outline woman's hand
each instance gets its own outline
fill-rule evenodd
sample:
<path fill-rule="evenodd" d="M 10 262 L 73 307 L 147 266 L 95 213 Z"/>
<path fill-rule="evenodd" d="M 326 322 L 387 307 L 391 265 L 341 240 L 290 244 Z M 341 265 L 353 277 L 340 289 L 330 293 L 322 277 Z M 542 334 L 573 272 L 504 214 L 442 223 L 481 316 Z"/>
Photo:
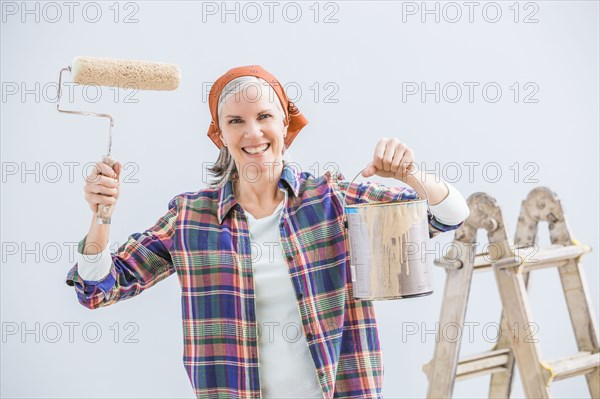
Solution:
<path fill-rule="evenodd" d="M 420 198 L 428 198 L 430 205 L 437 205 L 449 194 L 449 190 L 442 178 L 438 179 L 436 175 L 424 173 L 417 170 L 414 161 L 414 151 L 404 144 L 400 142 L 395 138 L 383 138 L 378 141 L 375 149 L 373 161 L 370 162 L 362 173 L 362 177 L 369 177 L 375 175 L 395 178 L 411 186 L 418 194 Z"/>
<path fill-rule="evenodd" d="M 381 138 L 378 142 L 375 149 L 373 159 L 362 173 L 362 177 L 369 177 L 375 175 L 388 178 L 388 177 L 395 178 L 401 181 L 406 182 L 408 175 L 413 171 L 414 153 L 407 145 L 394 138 Z"/>
<path fill-rule="evenodd" d="M 122 166 L 119 162 L 115 162 L 113 168 L 103 162 L 97 162 L 92 172 L 86 178 L 86 184 L 84 187 L 85 198 L 88 203 L 90 208 L 95 214 L 98 209 L 98 204 L 107 205 L 112 205 L 117 202 L 120 192 L 119 184 L 120 174 L 122 170 Z"/>

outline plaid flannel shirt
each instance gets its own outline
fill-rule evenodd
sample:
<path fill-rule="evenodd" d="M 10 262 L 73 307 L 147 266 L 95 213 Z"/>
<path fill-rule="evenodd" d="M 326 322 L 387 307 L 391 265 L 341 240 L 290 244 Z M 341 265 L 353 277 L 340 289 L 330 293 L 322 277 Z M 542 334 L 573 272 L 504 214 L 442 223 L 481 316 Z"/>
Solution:
<path fill-rule="evenodd" d="M 184 345 L 183 363 L 197 398 L 261 398 L 259 374 L 257 325 L 248 222 L 232 191 L 233 185 L 229 182 L 219 189 L 207 188 L 177 195 L 169 203 L 167 212 L 152 226 L 142 233 L 135 233 L 112 255 L 111 272 L 99 282 L 85 281 L 77 274 L 77 263 L 68 272 L 66 283 L 74 287 L 80 303 L 90 309 L 107 306 L 135 296 L 176 272 L 181 286 Z M 373 301 L 353 299 L 349 262 L 349 245 L 344 226 L 342 192 L 347 189 L 346 203 L 387 202 L 420 199 L 416 191 L 407 187 L 390 187 L 374 182 L 349 183 L 341 173 L 327 172 L 318 178 L 286 162 L 277 187 L 288 193 L 279 224 L 280 242 L 295 292 L 303 329 L 325 398 L 382 398 L 383 364 Z M 430 238 L 442 232 L 458 229 L 463 224 L 445 226 L 428 213 Z M 85 243 L 85 238 L 78 244 L 80 253 Z"/>

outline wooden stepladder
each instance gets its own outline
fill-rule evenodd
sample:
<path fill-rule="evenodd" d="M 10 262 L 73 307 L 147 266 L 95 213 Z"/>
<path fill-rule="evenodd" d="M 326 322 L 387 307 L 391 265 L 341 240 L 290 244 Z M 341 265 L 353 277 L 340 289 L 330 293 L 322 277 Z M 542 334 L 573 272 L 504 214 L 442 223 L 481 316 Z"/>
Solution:
<path fill-rule="evenodd" d="M 437 339 L 433 359 L 423 367 L 429 379 L 427 398 L 450 398 L 456 381 L 491 373 L 489 398 L 509 398 L 510 394 L 514 367 L 516 361 L 526 396 L 530 398 L 550 398 L 550 382 L 585 374 L 591 398 L 600 398 L 600 361 L 598 329 L 580 259 L 582 255 L 591 251 L 591 247 L 579 243 L 572 237 L 565 220 L 562 206 L 557 196 L 547 187 L 539 187 L 532 190 L 522 204 L 513 246 L 509 244 L 501 210 L 494 198 L 485 193 L 473 193 L 467 200 L 471 213 L 460 229 L 456 230 L 453 244 L 442 258 L 435 259 L 434 264 L 446 268 L 446 279 Z M 543 361 L 537 341 L 514 335 L 511 326 L 531 326 L 533 321 L 527 290 L 530 271 L 556 266 L 559 273 L 579 353 L 551 361 Z M 464 326 L 472 273 L 490 270 L 494 272 L 502 305 L 499 339 L 493 350 L 459 360 L 460 341 L 440 338 L 441 330 L 448 325 Z M 551 245 L 541 248 L 535 243 L 539 222 L 548 222 Z M 489 242 L 489 251 L 475 254 L 477 229 L 486 229 Z"/>

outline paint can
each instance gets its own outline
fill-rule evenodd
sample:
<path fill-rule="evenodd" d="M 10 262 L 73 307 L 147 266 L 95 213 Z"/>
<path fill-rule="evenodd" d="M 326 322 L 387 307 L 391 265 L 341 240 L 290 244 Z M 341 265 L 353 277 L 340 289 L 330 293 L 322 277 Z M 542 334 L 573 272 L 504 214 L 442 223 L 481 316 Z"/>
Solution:
<path fill-rule="evenodd" d="M 354 298 L 362 300 L 390 300 L 432 295 L 432 267 L 425 259 L 425 245 L 429 238 L 428 210 L 430 211 L 427 199 L 410 200 L 397 202 L 374 202 L 350 205 L 346 204 L 347 191 L 361 171 L 354 177 L 344 195 L 343 201 L 350 248 L 350 268 Z"/>

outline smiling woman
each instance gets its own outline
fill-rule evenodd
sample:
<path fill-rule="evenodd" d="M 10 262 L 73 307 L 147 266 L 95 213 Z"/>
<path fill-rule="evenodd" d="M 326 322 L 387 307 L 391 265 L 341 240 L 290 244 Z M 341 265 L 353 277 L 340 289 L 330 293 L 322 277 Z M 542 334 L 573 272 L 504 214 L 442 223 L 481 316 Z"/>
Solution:
<path fill-rule="evenodd" d="M 288 145 L 307 121 L 288 98 L 277 80 L 271 75 L 259 66 L 246 67 L 252 75 L 233 76 L 230 71 L 226 76 L 229 81 L 223 81 L 221 77 L 213 86 L 209 100 L 213 121 L 209 135 L 220 148 L 219 160 L 209 171 L 214 171 L 217 179 L 212 185 L 213 189 L 221 186 L 231 180 L 233 193 L 238 203 L 248 212 L 258 218 L 271 215 L 283 198 L 283 192 L 277 189 L 278 182 L 276 177 L 280 176 L 284 165 L 283 156 Z M 292 132 L 288 137 L 290 124 L 292 124 Z"/>
<path fill-rule="evenodd" d="M 107 306 L 139 294 L 172 274 L 177 274 L 181 286 L 184 347 L 183 362 L 195 393 L 198 398 L 293 398 L 382 397 L 383 362 L 374 307 L 371 301 L 354 299 L 350 267 L 349 246 L 340 189 L 347 190 L 345 200 L 348 205 L 372 202 L 392 202 L 419 199 L 419 192 L 407 187 L 389 187 L 381 184 L 346 182 L 341 174 L 312 175 L 284 161 L 283 155 L 299 132 L 308 122 L 296 106 L 290 102 L 278 80 L 258 65 L 231 69 L 216 81 L 208 97 L 212 121 L 207 135 L 220 149 L 219 158 L 213 168 L 218 180 L 210 187 L 177 195 L 169 203 L 168 211 L 152 226 L 142 233 L 135 233 L 112 255 L 107 247 L 108 231 L 101 235 L 94 229 L 79 243 L 82 249 L 87 239 L 102 251 L 98 259 L 86 261 L 81 252 L 76 265 L 68 272 L 67 283 L 75 286 L 79 301 L 90 309 Z M 427 179 L 423 185 L 429 197 L 437 197 L 429 219 L 429 237 L 459 228 L 468 214 L 464 198 L 449 185 Z M 401 177 L 403 160 L 414 160 L 412 150 L 395 139 L 381 139 L 376 146 L 374 160 L 365 173 Z M 108 184 L 119 174 L 106 165 L 101 165 Z"/>
<path fill-rule="evenodd" d="M 219 123 L 219 129 L 233 139 L 236 133 L 240 135 L 241 129 L 255 128 L 261 129 L 265 128 L 273 134 L 273 129 L 282 130 L 285 117 L 281 103 L 272 87 L 264 79 L 254 76 L 240 76 L 225 85 L 219 98 L 217 111 Z M 249 162 L 256 166 L 265 166 L 265 162 L 274 162 L 264 157 L 256 157 L 247 161 L 242 157 L 232 156 L 232 152 L 237 152 L 233 146 L 228 148 L 227 139 L 223 139 L 223 132 L 220 137 L 223 144 L 216 162 L 209 170 L 217 179 L 211 183 L 211 187 L 219 187 L 229 180 L 238 180 L 238 174 L 240 170 L 244 172 L 249 169 Z M 254 137 L 256 144 L 264 144 L 269 145 L 267 149 L 273 151 L 273 143 L 264 139 L 258 140 Z M 249 148 L 240 148 L 251 158 L 254 153 L 265 153 Z M 279 139 L 283 144 L 281 155 L 285 154 L 287 148 L 283 140 Z M 252 146 L 252 137 L 246 139 L 248 147 Z M 243 103 L 253 104 L 252 108 L 245 109 Z M 224 108 L 228 110 L 227 115 L 223 115 Z M 253 120 L 257 120 L 257 125 L 253 125 Z M 277 127 L 277 120 L 282 127 Z"/>
<path fill-rule="evenodd" d="M 224 86 L 219 98 L 217 111 L 220 130 L 233 133 L 248 127 L 248 118 L 255 119 L 260 122 L 260 126 L 273 126 L 276 120 L 285 121 L 285 115 L 281 103 L 272 87 L 262 78 L 254 76 L 242 76 L 232 80 Z M 227 140 L 221 136 L 222 146 L 217 160 L 213 166 L 208 169 L 216 178 L 211 184 L 212 187 L 219 187 L 229 180 L 238 180 L 238 170 L 244 171 L 243 166 L 248 163 L 240 164 L 236 162 L 237 158 L 233 157 L 231 153 L 232 149 L 227 147 Z M 256 105 L 251 109 L 245 110 L 241 105 L 242 101 Z M 263 164 L 265 160 L 259 157 L 252 162 L 258 165 Z M 223 116 L 224 104 L 227 104 L 228 114 Z M 285 154 L 287 147 L 284 142 L 281 154 Z M 253 115 L 244 115 L 248 112 L 252 112 L 255 109 L 259 110 Z M 273 145 L 269 141 L 267 150 L 273 150 Z M 256 151 L 247 151 L 249 156 Z"/>

